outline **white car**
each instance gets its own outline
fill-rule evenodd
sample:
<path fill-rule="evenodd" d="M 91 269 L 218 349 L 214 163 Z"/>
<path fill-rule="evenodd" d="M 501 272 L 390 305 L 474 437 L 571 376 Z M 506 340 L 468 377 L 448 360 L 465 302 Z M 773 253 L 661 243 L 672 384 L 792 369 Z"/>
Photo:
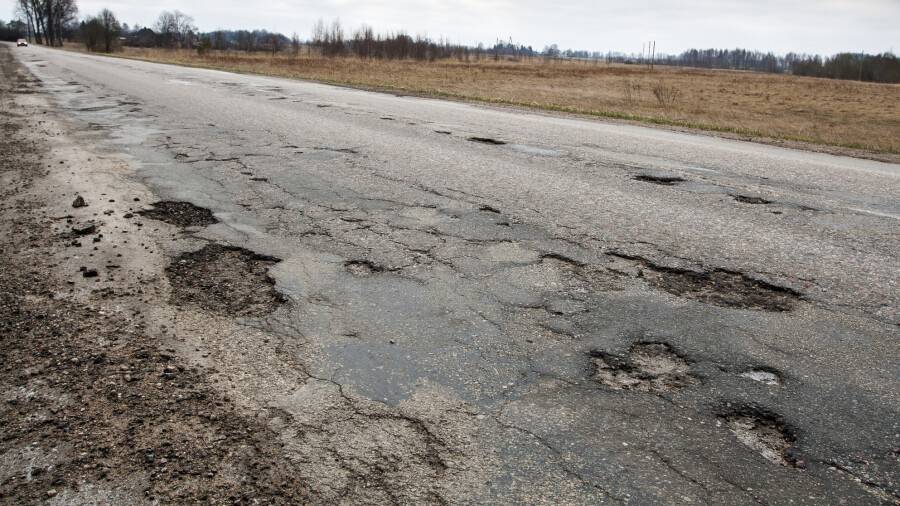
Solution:
<path fill-rule="evenodd" d="M 18 39 L 16 43 L 17 45 L 17 47 L 28 47 L 28 43 L 26 39 Z"/>

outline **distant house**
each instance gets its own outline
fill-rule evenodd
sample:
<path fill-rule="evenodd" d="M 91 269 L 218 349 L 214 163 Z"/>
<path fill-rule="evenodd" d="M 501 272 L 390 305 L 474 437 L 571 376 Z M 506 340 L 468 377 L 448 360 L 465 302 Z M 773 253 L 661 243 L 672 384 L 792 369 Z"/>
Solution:
<path fill-rule="evenodd" d="M 151 28 L 143 28 L 130 34 L 127 37 L 126 45 L 137 47 L 155 47 L 157 44 L 158 36 Z"/>

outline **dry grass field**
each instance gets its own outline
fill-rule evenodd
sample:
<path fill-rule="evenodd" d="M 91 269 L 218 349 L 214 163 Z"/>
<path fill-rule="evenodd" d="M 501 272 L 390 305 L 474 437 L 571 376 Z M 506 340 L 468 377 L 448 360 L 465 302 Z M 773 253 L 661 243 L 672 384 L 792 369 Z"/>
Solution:
<path fill-rule="evenodd" d="M 367 60 L 349 57 L 329 59 L 320 57 L 222 52 L 200 56 L 194 51 L 126 48 L 121 56 L 145 60 L 302 79 L 390 91 L 519 106 L 705 130 L 760 139 L 795 141 L 895 155 L 900 154 L 900 85 L 865 83 L 737 71 L 658 67 L 653 71 L 638 66 L 566 61 L 503 61 L 485 60 L 469 63 L 447 60 L 432 62 Z"/>

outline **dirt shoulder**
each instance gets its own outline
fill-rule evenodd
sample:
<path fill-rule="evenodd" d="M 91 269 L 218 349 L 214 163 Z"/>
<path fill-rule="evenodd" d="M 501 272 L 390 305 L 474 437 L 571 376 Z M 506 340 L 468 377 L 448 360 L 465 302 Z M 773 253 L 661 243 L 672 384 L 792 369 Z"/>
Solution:
<path fill-rule="evenodd" d="M 0 130 L 0 179 L 0 263 L 0 390 L 4 394 L 0 408 L 0 503 L 29 504 L 46 500 L 60 504 L 97 503 L 126 504 L 152 502 L 271 503 L 308 501 L 313 498 L 268 426 L 238 410 L 232 401 L 209 384 L 208 372 L 180 360 L 169 345 L 165 329 L 152 329 L 141 308 L 149 296 L 140 280 L 116 274 L 132 253 L 125 247 L 112 249 L 112 217 L 125 215 L 140 197 L 101 186 L 94 188 L 100 193 L 110 192 L 105 203 L 89 196 L 85 207 L 73 208 L 76 188 L 57 185 L 60 174 L 69 174 L 73 163 L 90 160 L 95 170 L 111 169 L 112 161 L 51 138 L 65 135 L 31 78 L 13 60 L 7 49 L 0 47 Z M 69 277 L 59 277 L 60 267 L 83 263 Z M 93 231 L 82 228 L 85 221 L 92 221 Z M 143 242 L 138 232 L 131 241 Z"/>

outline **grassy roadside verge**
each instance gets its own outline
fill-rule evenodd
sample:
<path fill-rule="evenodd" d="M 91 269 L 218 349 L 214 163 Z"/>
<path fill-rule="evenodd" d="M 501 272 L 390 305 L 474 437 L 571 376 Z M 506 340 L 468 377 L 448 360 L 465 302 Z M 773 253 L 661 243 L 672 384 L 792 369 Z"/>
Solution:
<path fill-rule="evenodd" d="M 115 57 L 256 75 L 298 79 L 368 90 L 476 103 L 618 121 L 851 156 L 894 162 L 900 161 L 900 86 L 731 71 L 664 68 L 652 72 L 634 66 L 532 61 L 426 62 L 369 60 L 233 53 L 213 53 L 203 56 L 190 51 L 127 48 Z M 675 93 L 675 99 L 665 104 L 655 96 L 658 89 Z"/>

